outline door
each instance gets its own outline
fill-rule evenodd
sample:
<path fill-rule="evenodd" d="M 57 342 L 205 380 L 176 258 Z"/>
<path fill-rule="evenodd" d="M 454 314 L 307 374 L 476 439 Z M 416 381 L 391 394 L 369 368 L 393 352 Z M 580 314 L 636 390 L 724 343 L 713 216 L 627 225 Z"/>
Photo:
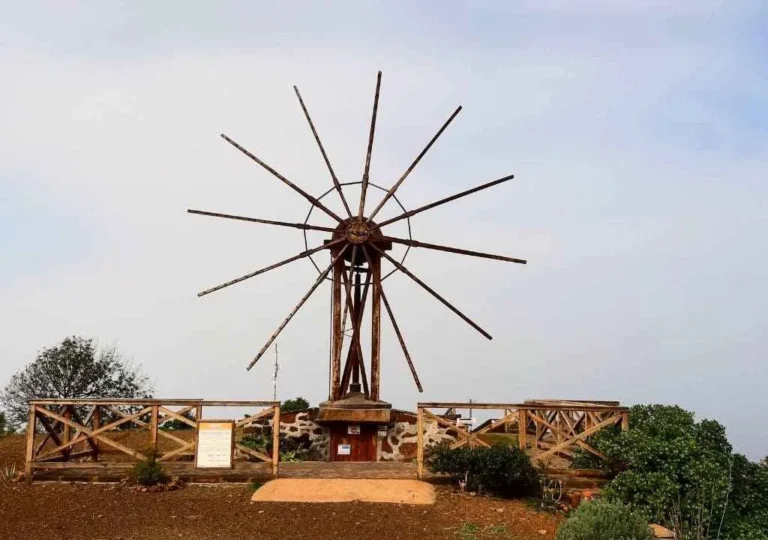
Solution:
<path fill-rule="evenodd" d="M 330 461 L 354 461 L 359 462 L 376 461 L 376 448 L 377 424 L 336 424 L 330 427 L 331 437 Z"/>

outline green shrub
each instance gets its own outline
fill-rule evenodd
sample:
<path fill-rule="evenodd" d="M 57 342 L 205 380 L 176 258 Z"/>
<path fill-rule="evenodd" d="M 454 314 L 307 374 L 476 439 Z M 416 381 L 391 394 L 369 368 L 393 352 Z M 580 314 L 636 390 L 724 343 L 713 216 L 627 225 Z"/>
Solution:
<path fill-rule="evenodd" d="M 301 410 L 308 409 L 310 406 L 309 402 L 305 399 L 301 397 L 297 397 L 297 398 L 286 400 L 282 402 L 281 407 L 281 413 L 285 413 L 290 412 Z"/>
<path fill-rule="evenodd" d="M 165 472 L 163 467 L 156 459 L 155 454 L 149 454 L 145 460 L 139 461 L 135 464 L 131 472 L 131 479 L 135 482 L 143 486 L 152 486 L 166 482 L 170 479 Z"/>
<path fill-rule="evenodd" d="M 731 540 L 768 540 L 768 468 L 734 453 L 726 437 L 724 427 L 717 422 L 708 420 L 696 421 L 693 413 L 676 406 L 642 405 L 630 409 L 630 430 L 605 429 L 587 441 L 608 458 L 599 464 L 583 454 L 577 456 L 573 466 L 597 465 L 612 474 L 613 478 L 603 491 L 606 498 L 621 501 L 645 512 L 651 520 L 672 528 L 682 540 L 708 538 L 717 538 Z"/>
<path fill-rule="evenodd" d="M 618 503 L 603 500 L 584 502 L 566 521 L 558 530 L 556 536 L 557 540 L 652 540 L 654 536 L 645 518 L 640 514 L 634 511 L 628 506 Z"/>
<path fill-rule="evenodd" d="M 431 448 L 427 460 L 427 465 L 432 472 L 448 474 L 465 489 L 481 492 L 486 491 L 509 497 L 518 497 L 536 494 L 539 489 L 539 476 L 528 455 L 517 447 L 499 444 L 488 447 L 479 447 L 475 448 L 463 447 L 451 449 L 449 444 L 442 444 Z"/>

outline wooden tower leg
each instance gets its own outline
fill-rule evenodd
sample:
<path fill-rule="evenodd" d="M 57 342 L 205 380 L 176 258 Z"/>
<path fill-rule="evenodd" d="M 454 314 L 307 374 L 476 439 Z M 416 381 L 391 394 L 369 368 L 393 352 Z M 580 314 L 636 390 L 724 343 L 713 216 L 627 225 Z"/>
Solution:
<path fill-rule="evenodd" d="M 371 399 L 378 402 L 380 398 L 380 334 L 381 308 L 380 304 L 381 298 L 381 259 L 377 256 L 372 256 L 370 263 L 370 271 L 372 275 L 372 315 L 371 338 Z"/>
<path fill-rule="evenodd" d="M 342 274 L 344 271 L 344 262 L 342 258 L 334 265 L 333 274 L 333 319 L 332 323 L 333 335 L 331 369 L 331 400 L 336 400 L 340 399 L 342 391 L 340 387 L 340 370 L 342 339 Z"/>

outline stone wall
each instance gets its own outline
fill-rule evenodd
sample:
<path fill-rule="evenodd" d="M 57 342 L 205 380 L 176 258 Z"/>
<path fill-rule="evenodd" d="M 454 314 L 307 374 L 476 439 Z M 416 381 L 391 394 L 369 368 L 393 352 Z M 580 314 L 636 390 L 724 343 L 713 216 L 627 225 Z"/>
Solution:
<path fill-rule="evenodd" d="M 386 437 L 380 437 L 378 441 L 377 456 L 378 461 L 408 461 L 416 458 L 417 444 L 417 415 L 406 411 L 393 411 L 394 424 L 389 427 Z M 424 444 L 426 448 L 444 441 L 456 441 L 456 436 L 450 430 L 439 425 L 435 422 L 424 421 Z"/>
<path fill-rule="evenodd" d="M 417 414 L 405 411 L 392 410 L 393 423 L 389 424 L 385 437 L 377 437 L 377 461 L 407 461 L 415 459 L 417 448 Z M 330 443 L 330 430 L 314 421 L 316 409 L 305 410 L 281 414 L 280 429 L 281 433 L 288 437 L 305 442 L 309 442 L 315 460 L 325 460 L 329 459 Z M 424 443 L 426 448 L 444 441 L 456 441 L 455 432 L 439 425 L 435 422 L 425 421 Z"/>
<path fill-rule="evenodd" d="M 298 411 L 282 414 L 280 420 L 280 432 L 287 437 L 303 441 L 308 441 L 314 458 L 321 461 L 328 459 L 329 455 L 330 432 L 327 428 L 316 423 L 313 421 L 315 409 L 307 409 L 309 410 Z"/>

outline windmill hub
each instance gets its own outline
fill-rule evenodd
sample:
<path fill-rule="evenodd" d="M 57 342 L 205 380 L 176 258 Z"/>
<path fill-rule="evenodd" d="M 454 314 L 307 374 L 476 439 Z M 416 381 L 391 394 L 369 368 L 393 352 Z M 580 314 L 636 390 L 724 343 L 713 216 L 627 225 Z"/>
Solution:
<path fill-rule="evenodd" d="M 376 226 L 373 222 L 368 222 L 366 219 L 352 218 L 346 226 L 346 237 L 349 242 L 353 244 L 365 244 L 371 236 Z"/>

